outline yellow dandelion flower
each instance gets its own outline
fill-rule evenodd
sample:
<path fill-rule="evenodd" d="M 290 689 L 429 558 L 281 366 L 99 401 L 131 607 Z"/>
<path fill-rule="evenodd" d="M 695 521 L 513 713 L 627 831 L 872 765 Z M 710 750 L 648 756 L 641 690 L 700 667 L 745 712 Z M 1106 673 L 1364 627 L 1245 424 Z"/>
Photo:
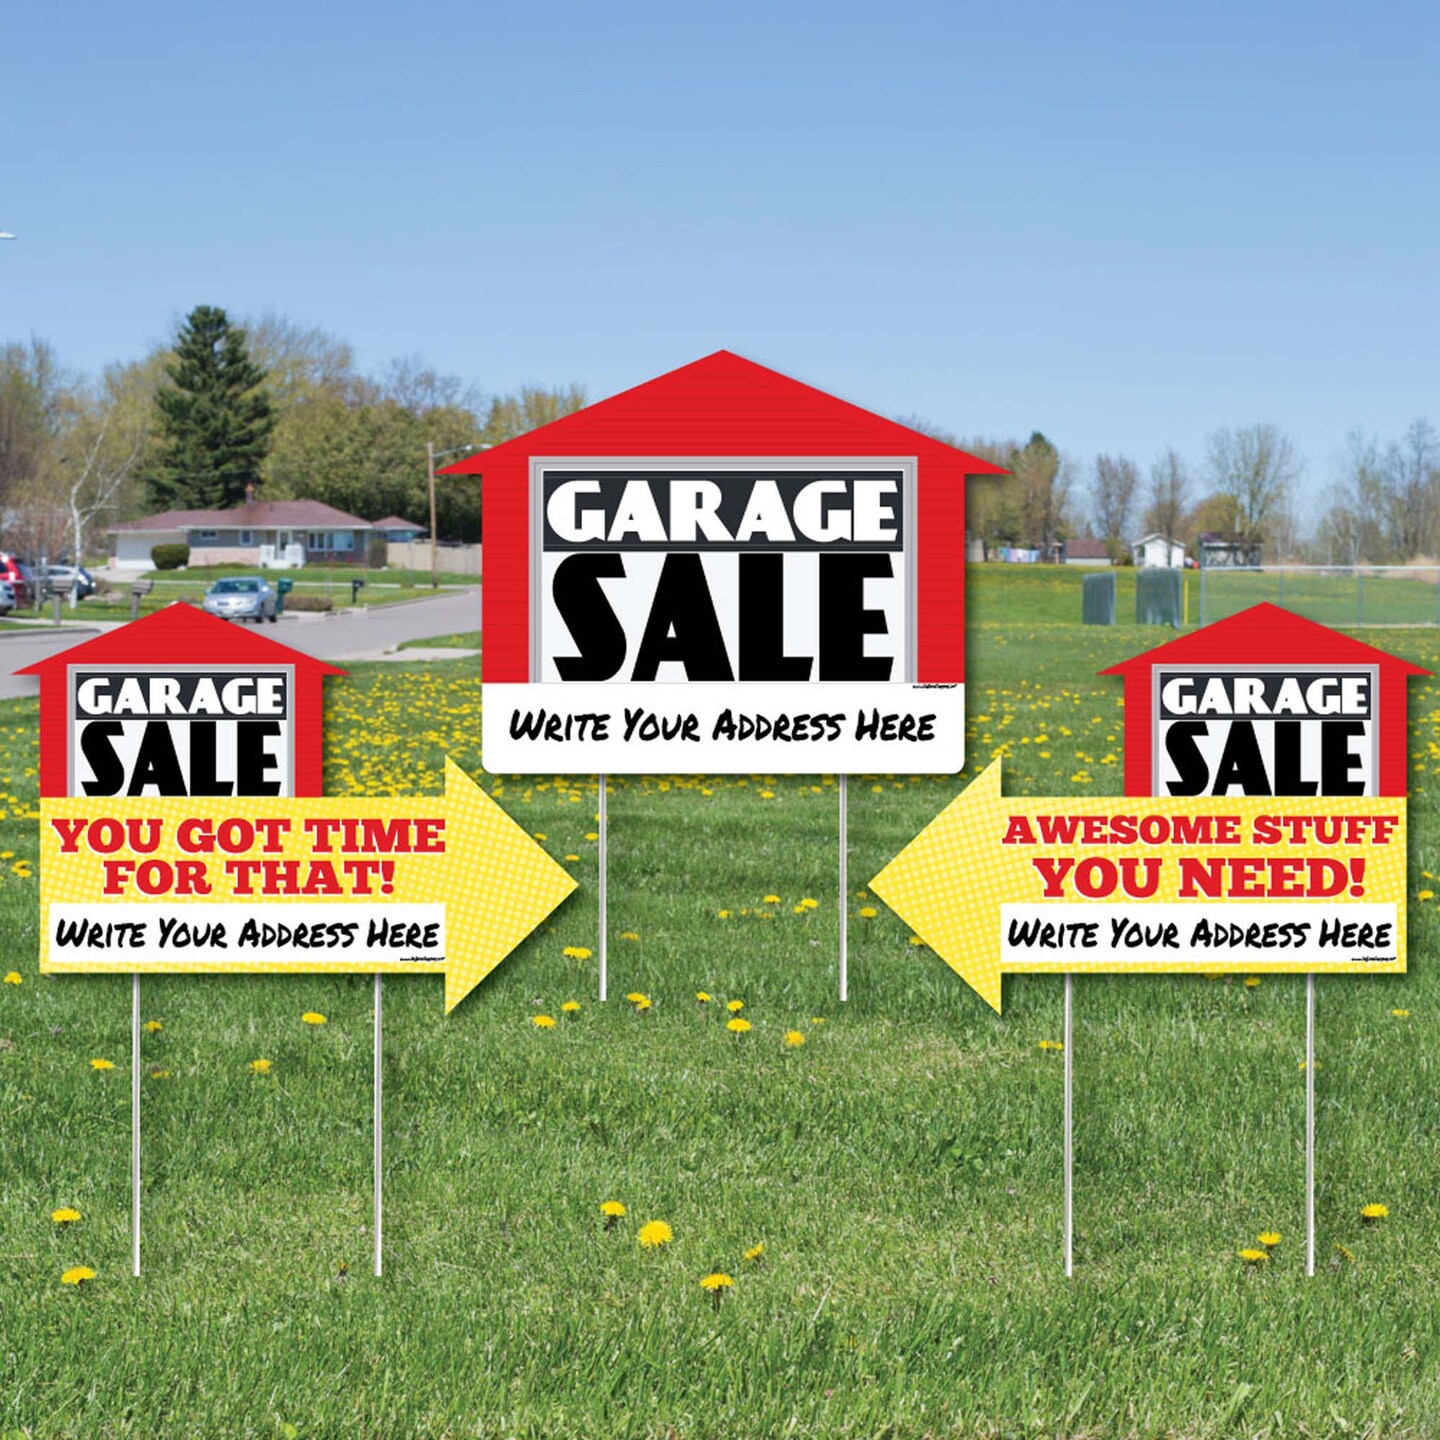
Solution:
<path fill-rule="evenodd" d="M 1258 1235 L 1257 1240 L 1260 1245 L 1264 1246 L 1267 1250 L 1272 1249 L 1281 1243 L 1281 1236 L 1279 1232 L 1267 1231 Z"/>
<path fill-rule="evenodd" d="M 859 917 L 867 919 L 876 918 L 878 914 L 877 908 L 872 906 L 863 906 L 858 911 Z"/>
<path fill-rule="evenodd" d="M 581 1008 L 580 1002 L 573 1000 L 568 1000 L 562 1003 L 561 1009 L 563 1013 L 572 1014 L 579 1012 Z"/>
<path fill-rule="evenodd" d="M 598 832 L 593 831 L 585 833 L 583 838 L 587 841 L 591 842 L 598 841 Z"/>
<path fill-rule="evenodd" d="M 627 1207 L 621 1202 L 613 1200 L 608 1200 L 600 1204 L 600 1211 L 604 1216 L 615 1219 L 624 1218 L 628 1213 Z"/>
<path fill-rule="evenodd" d="M 30 862 L 23 860 L 15 862 L 11 868 L 13 873 L 19 878 L 28 878 L 32 876 L 33 872 Z"/>
<path fill-rule="evenodd" d="M 1258 1267 L 1268 1261 L 1269 1257 L 1268 1252 L 1262 1249 L 1245 1248 L 1239 1251 L 1239 1256 L 1247 1266 Z"/>
<path fill-rule="evenodd" d="M 318 1012 L 312 1011 L 308 1011 L 301 1015 L 303 1023 L 312 1026 L 321 1026 L 327 1023 L 326 1016 Z"/>
<path fill-rule="evenodd" d="M 158 1020 L 152 1019 L 145 1022 L 143 1027 L 146 1032 L 153 1034 L 163 1031 L 163 1023 Z"/>
<path fill-rule="evenodd" d="M 782 903 L 780 895 L 771 893 L 764 896 L 762 900 L 763 904 L 777 904 Z"/>
<path fill-rule="evenodd" d="M 761 1261 L 764 1254 L 765 1247 L 763 1242 L 760 1242 L 746 1250 L 743 1257 L 748 1262 L 755 1263 Z"/>
<path fill-rule="evenodd" d="M 712 1003 L 712 997 L 709 993 L 702 991 L 696 991 L 696 1000 L 701 1004 L 707 1004 Z"/>
<path fill-rule="evenodd" d="M 1362 1223 L 1373 1224 L 1389 1216 L 1389 1211 L 1387 1205 L 1376 1203 L 1364 1205 L 1360 1212 Z"/>
<path fill-rule="evenodd" d="M 826 1022 L 825 1017 L 813 1016 L 810 1020 L 811 1025 L 822 1025 Z"/>
<path fill-rule="evenodd" d="M 801 1031 L 792 1029 L 786 1032 L 784 1038 L 784 1042 L 787 1047 L 798 1047 L 803 1046 L 806 1042 L 806 1037 Z"/>
<path fill-rule="evenodd" d="M 92 1058 L 90 1062 L 92 1068 L 98 1071 L 108 1071 L 114 1068 L 113 1062 L 103 1058 Z"/>
<path fill-rule="evenodd" d="M 1411 1013 L 1409 1009 L 1401 1008 L 1391 1009 L 1391 1016 L 1398 1018 L 1409 1018 Z"/>
<path fill-rule="evenodd" d="M 567 862 L 578 862 L 581 857 L 577 854 L 570 853 L 564 857 Z"/>
<path fill-rule="evenodd" d="M 717 1292 L 734 1287 L 734 1282 L 731 1276 L 722 1272 L 714 1272 L 703 1277 L 699 1283 L 703 1289 L 712 1292 Z"/>
<path fill-rule="evenodd" d="M 634 942 L 639 940 L 640 936 L 638 932 L 630 931 L 620 932 L 618 939 L 626 941 Z"/>
<path fill-rule="evenodd" d="M 1422 889 L 1417 893 L 1417 898 L 1422 901 L 1431 900 L 1434 896 L 1434 892 L 1429 889 Z"/>
<path fill-rule="evenodd" d="M 642 1014 L 648 1012 L 652 1007 L 652 1001 L 647 997 L 642 997 L 642 999 L 635 1003 L 635 1007 L 636 1012 Z"/>
<path fill-rule="evenodd" d="M 637 1005 L 648 1000 L 648 997 L 642 992 L 629 992 L 625 998 L 629 1004 Z"/>
<path fill-rule="evenodd" d="M 1245 988 L 1257 988 L 1261 983 L 1260 977 L 1250 976 L 1245 978 L 1244 983 Z"/>
<path fill-rule="evenodd" d="M 547 1014 L 537 1014 L 531 1017 L 531 1022 L 534 1027 L 541 1029 L 547 1029 L 554 1028 L 556 1024 L 555 1018 Z"/>
<path fill-rule="evenodd" d="M 912 934 L 909 938 L 909 944 L 913 946 L 921 947 L 927 943 L 918 935 Z"/>
<path fill-rule="evenodd" d="M 799 907 L 804 910 L 813 910 L 819 907 L 819 901 L 814 898 L 802 898 L 799 902 Z"/>
<path fill-rule="evenodd" d="M 673 1238 L 672 1228 L 666 1221 L 654 1220 L 643 1225 L 638 1232 L 637 1239 L 641 1248 L 657 1248 L 671 1242 Z"/>
<path fill-rule="evenodd" d="M 54 1223 L 62 1226 L 78 1222 L 82 1217 L 79 1211 L 70 1207 L 62 1207 L 51 1212 L 51 1218 Z"/>
<path fill-rule="evenodd" d="M 719 909 L 717 913 L 718 918 L 725 919 L 731 918 L 732 913 L 730 909 Z"/>
<path fill-rule="evenodd" d="M 172 1078 L 172 1071 L 158 1067 L 152 1067 L 150 1074 L 150 1078 L 155 1079 L 165 1079 Z"/>
<path fill-rule="evenodd" d="M 743 1034 L 749 1032 L 752 1028 L 750 1022 L 740 1017 L 731 1018 L 727 1023 L 727 1029 L 733 1033 L 738 1034 Z"/>
<path fill-rule="evenodd" d="M 4 977 L 4 983 L 10 985 L 19 985 L 23 983 L 21 975 L 15 971 L 10 971 Z"/>
<path fill-rule="evenodd" d="M 84 1266 L 79 1266 L 66 1270 L 61 1277 L 61 1284 L 78 1287 L 95 1278 L 97 1273 L 92 1269 Z"/>
<path fill-rule="evenodd" d="M 739 1012 L 745 1008 L 745 1002 L 740 999 L 733 999 L 727 1002 L 726 1008 L 730 1013 L 735 1014 Z"/>
<path fill-rule="evenodd" d="M 563 957 L 579 960 L 586 960 L 592 957 L 592 952 L 589 948 L 581 946 L 565 946 L 562 951 Z"/>
<path fill-rule="evenodd" d="M 271 1067 L 271 1060 L 262 1058 L 260 1059 L 252 1060 L 249 1065 L 250 1072 L 257 1074 L 269 1074 Z"/>

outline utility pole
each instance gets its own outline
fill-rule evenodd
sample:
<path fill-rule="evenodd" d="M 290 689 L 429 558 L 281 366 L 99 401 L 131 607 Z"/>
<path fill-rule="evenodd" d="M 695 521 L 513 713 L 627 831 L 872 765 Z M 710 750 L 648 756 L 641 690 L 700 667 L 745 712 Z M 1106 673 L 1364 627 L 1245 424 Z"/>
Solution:
<path fill-rule="evenodd" d="M 430 561 L 432 590 L 438 588 L 437 563 L 437 520 L 435 470 L 435 454 L 433 442 L 426 442 L 428 469 L 429 526 L 430 536 Z"/>

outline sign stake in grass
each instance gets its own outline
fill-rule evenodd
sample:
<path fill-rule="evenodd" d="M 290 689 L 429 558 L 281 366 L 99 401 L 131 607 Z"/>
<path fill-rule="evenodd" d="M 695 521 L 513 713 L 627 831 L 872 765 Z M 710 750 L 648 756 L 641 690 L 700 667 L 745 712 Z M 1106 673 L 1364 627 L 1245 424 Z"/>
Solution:
<path fill-rule="evenodd" d="M 374 976 L 373 1077 L 373 1273 L 377 1278 L 381 1276 L 383 1265 L 383 1097 L 382 1093 L 383 973 L 377 972 Z"/>
<path fill-rule="evenodd" d="M 847 776 L 843 773 L 838 776 L 838 795 L 839 927 L 839 999 L 842 1003 L 848 1001 L 848 921 L 849 899 L 848 872 L 848 835 Z"/>
<path fill-rule="evenodd" d="M 602 772 L 598 777 L 598 801 L 597 814 L 598 848 L 598 955 L 599 1001 L 603 1003 L 607 1001 L 608 974 L 607 950 L 608 928 L 608 827 L 607 776 Z"/>
<path fill-rule="evenodd" d="M 1073 1191 L 1073 976 L 1067 972 L 1064 977 L 1062 1046 L 1063 1050 L 1063 1266 L 1066 1278 L 1073 1276 L 1073 1244 L 1074 1236 Z"/>
<path fill-rule="evenodd" d="M 131 1229 L 131 1253 L 132 1275 L 137 1278 L 140 1274 L 141 1218 L 141 1145 L 140 1141 L 141 1053 L 141 975 L 137 972 L 132 974 L 132 1078 L 131 1111 L 132 1136 L 131 1153 L 132 1220 Z"/>

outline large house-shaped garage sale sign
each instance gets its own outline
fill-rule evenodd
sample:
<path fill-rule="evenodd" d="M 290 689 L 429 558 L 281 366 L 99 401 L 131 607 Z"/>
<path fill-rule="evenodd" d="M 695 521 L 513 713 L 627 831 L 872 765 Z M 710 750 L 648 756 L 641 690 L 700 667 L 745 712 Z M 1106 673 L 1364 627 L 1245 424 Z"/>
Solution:
<path fill-rule="evenodd" d="M 1103 671 L 1123 676 L 1125 685 L 1125 790 L 1128 795 L 1404 796 L 1407 782 L 1406 686 L 1409 677 L 1429 671 L 1276 606 L 1263 603 Z"/>
<path fill-rule="evenodd" d="M 723 350 L 448 468 L 448 473 L 484 476 L 484 760 L 491 772 L 958 771 L 963 763 L 964 488 L 966 475 L 1003 473 L 981 460 Z"/>
<path fill-rule="evenodd" d="M 40 787 L 42 796 L 314 796 L 323 793 L 323 677 L 344 671 L 186 604 L 176 604 L 47 658 L 19 672 L 40 678 Z"/>

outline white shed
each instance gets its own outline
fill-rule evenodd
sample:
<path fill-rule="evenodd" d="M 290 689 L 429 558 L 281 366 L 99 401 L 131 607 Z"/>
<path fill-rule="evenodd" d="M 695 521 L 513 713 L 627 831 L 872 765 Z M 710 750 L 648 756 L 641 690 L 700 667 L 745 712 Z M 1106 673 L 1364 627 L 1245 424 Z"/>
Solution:
<path fill-rule="evenodd" d="M 1184 544 L 1176 540 L 1167 541 L 1166 537 L 1158 533 L 1151 533 L 1132 542 L 1131 547 L 1133 564 L 1138 568 L 1184 568 L 1186 557 Z"/>

